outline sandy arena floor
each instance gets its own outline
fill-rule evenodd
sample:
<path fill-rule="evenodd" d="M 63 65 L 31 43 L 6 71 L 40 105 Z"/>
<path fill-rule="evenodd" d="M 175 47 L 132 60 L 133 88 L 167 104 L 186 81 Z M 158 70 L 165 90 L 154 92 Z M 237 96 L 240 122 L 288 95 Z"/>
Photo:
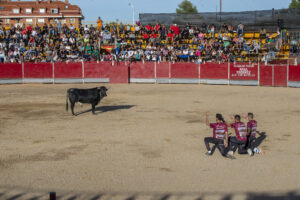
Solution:
<path fill-rule="evenodd" d="M 300 187 L 300 116 L 300 89 L 288 88 L 188 85 L 110 85 L 108 96 L 98 106 L 97 116 L 87 112 L 75 117 L 65 111 L 66 90 L 73 87 L 88 88 L 100 85 L 88 84 L 84 85 L 0 85 L 0 188 L 21 188 L 27 191 L 71 191 L 91 193 L 103 192 L 144 192 L 163 193 L 182 192 L 191 194 L 195 192 L 218 194 L 225 193 L 233 193 L 266 192 L 266 193 L 299 191 Z M 251 111 L 255 113 L 259 126 L 259 130 L 265 132 L 268 136 L 261 146 L 265 154 L 252 157 L 245 155 L 236 155 L 236 160 L 223 159 L 218 151 L 211 157 L 205 156 L 204 136 L 212 136 L 212 130 L 205 126 L 205 114 L 207 110 L 211 112 L 210 121 L 214 122 L 215 112 L 220 112 L 228 119 L 227 115 Z M 82 107 L 77 104 L 75 112 L 90 110 L 89 104 Z"/>

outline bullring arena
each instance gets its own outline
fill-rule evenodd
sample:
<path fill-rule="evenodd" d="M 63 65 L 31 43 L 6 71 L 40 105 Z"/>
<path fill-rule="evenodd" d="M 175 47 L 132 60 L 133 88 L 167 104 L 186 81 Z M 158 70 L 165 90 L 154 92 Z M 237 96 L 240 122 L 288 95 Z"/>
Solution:
<path fill-rule="evenodd" d="M 161 200 L 186 199 L 299 199 L 300 174 L 299 167 L 300 150 L 298 129 L 300 108 L 299 104 L 300 94 L 298 88 L 215 85 L 191 84 L 132 84 L 86 83 L 84 84 L 13 84 L 0 86 L 0 152 L 0 199 L 49 199 L 48 192 L 55 191 L 60 199 L 144 199 L 157 199 Z M 211 158 L 205 155 L 206 149 L 203 141 L 204 137 L 211 136 L 212 132 L 205 124 L 205 112 L 210 112 L 210 121 L 215 122 L 214 113 L 222 113 L 228 121 L 228 115 L 253 112 L 259 125 L 259 131 L 266 133 L 267 137 L 261 144 L 264 154 L 252 157 L 236 154 L 236 161 L 223 158 L 217 150 Z M 66 91 L 70 88 L 94 88 L 103 85 L 109 87 L 108 95 L 97 107 L 96 115 L 92 115 L 90 105 L 76 105 L 75 110 L 79 115 L 75 117 L 65 111 Z"/>

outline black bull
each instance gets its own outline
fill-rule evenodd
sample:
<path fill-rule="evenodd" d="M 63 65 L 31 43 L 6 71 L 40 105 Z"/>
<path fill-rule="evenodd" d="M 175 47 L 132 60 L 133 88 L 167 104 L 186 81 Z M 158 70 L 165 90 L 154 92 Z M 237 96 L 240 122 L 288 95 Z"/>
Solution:
<path fill-rule="evenodd" d="M 68 90 L 67 92 L 66 105 L 66 110 L 68 113 L 68 100 L 70 101 L 71 105 L 72 116 L 73 115 L 75 115 L 74 110 L 75 103 L 78 102 L 82 103 L 91 104 L 92 106 L 92 113 L 95 114 L 95 106 L 97 106 L 102 99 L 107 96 L 106 92 L 109 90 L 106 87 L 102 86 L 103 87 L 99 87 L 90 89 L 77 89 L 73 88 Z"/>

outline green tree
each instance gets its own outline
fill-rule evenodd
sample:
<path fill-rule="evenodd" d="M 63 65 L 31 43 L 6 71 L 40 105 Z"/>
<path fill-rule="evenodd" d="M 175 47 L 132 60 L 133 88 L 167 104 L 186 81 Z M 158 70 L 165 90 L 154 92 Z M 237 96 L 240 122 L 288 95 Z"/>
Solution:
<path fill-rule="evenodd" d="M 176 13 L 181 14 L 185 14 L 198 13 L 198 11 L 196 7 L 196 6 L 193 5 L 191 1 L 187 0 L 183 0 L 178 6 L 177 10 L 176 8 Z"/>
<path fill-rule="evenodd" d="M 291 4 L 290 2 L 289 8 L 300 8 L 300 0 L 292 0 Z"/>

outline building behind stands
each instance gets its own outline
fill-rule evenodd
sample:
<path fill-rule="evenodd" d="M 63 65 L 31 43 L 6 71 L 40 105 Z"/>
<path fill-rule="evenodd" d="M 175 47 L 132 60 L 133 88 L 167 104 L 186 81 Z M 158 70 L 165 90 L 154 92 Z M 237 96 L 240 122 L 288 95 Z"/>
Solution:
<path fill-rule="evenodd" d="M 291 31 L 300 31 L 300 9 L 285 9 L 277 10 L 272 9 L 272 10 L 251 11 L 241 12 L 224 12 L 222 13 L 210 12 L 194 14 L 187 14 L 165 13 L 161 13 L 157 14 L 153 13 L 143 13 L 139 15 L 141 24 L 153 24 L 157 22 L 166 24 L 168 25 L 173 24 L 184 25 L 188 23 L 192 25 L 200 25 L 203 23 L 209 24 L 213 24 L 217 26 L 223 25 L 223 23 L 232 24 L 234 27 L 241 23 L 245 25 L 247 31 L 259 31 L 263 27 L 269 31 L 276 32 L 278 27 L 281 26 Z"/>
<path fill-rule="evenodd" d="M 80 24 L 83 17 L 81 9 L 76 5 L 69 4 L 69 0 L 62 1 L 56 0 L 44 0 L 28 1 L 24 1 L 16 0 L 18 1 L 6 0 L 0 0 L 0 19 L 2 24 L 27 25 L 37 25 L 41 26 L 45 24 L 55 24 L 58 19 L 62 25 L 65 24 L 69 26 L 71 24 L 76 27 Z"/>

